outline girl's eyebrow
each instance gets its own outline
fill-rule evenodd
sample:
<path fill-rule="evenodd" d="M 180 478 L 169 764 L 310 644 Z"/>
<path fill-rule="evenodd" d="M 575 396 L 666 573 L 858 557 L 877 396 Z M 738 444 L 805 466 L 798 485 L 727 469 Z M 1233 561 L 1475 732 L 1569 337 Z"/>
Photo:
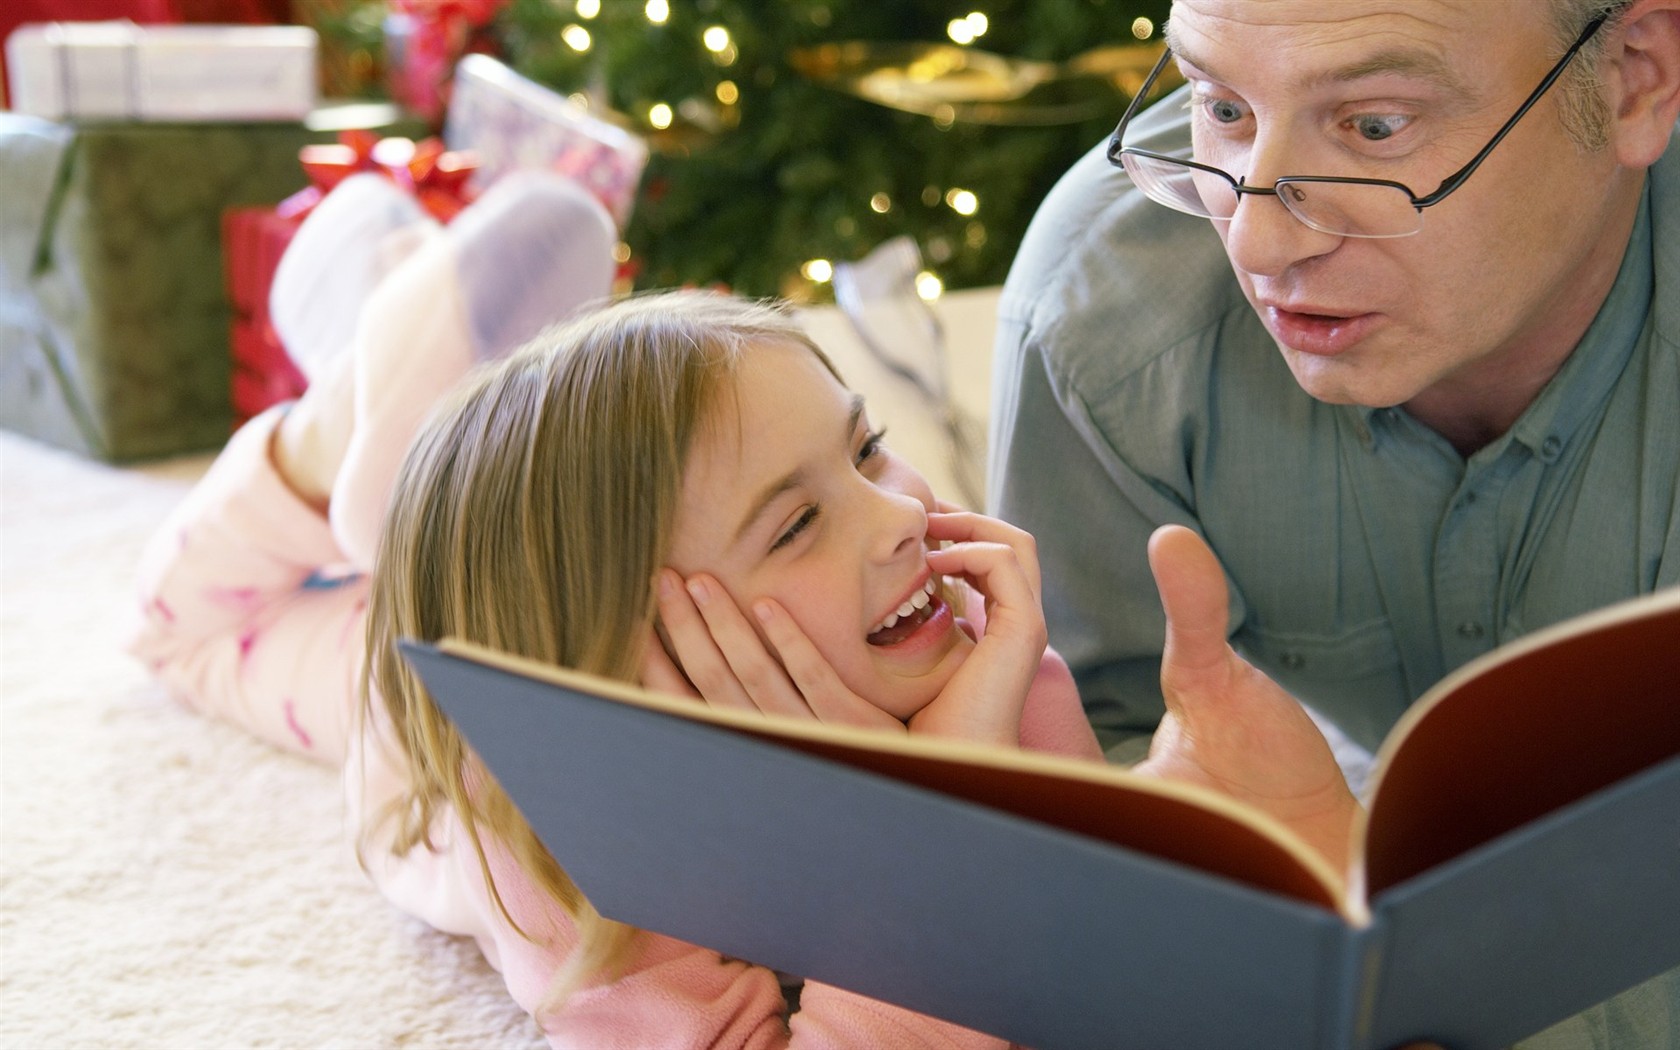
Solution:
<path fill-rule="evenodd" d="M 779 496 L 797 486 L 803 478 L 803 470 L 798 468 L 768 484 L 751 503 L 749 510 L 735 531 L 730 545 L 738 543 Z M 859 394 L 853 394 L 851 404 L 842 438 L 845 443 L 849 443 L 864 410 L 864 398 Z"/>

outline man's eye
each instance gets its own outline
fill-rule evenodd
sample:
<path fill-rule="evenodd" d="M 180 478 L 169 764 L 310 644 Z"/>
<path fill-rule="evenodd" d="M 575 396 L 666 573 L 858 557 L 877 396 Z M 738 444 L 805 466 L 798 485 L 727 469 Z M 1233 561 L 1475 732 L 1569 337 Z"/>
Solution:
<path fill-rule="evenodd" d="M 1352 119 L 1349 123 L 1352 128 L 1363 140 L 1372 142 L 1383 141 L 1400 132 L 1408 122 L 1409 118 L 1396 115 L 1363 115 Z"/>
<path fill-rule="evenodd" d="M 1205 118 L 1214 125 L 1226 125 L 1238 123 L 1247 117 L 1247 107 L 1239 100 L 1228 97 L 1220 97 L 1213 94 L 1209 88 L 1202 88 L 1192 92 L 1188 105 L 1200 111 Z"/>
<path fill-rule="evenodd" d="M 1244 116 L 1242 107 L 1235 102 L 1225 99 L 1212 99 L 1207 101 L 1205 108 L 1212 119 L 1219 123 L 1225 124 L 1234 123 L 1241 120 Z"/>
<path fill-rule="evenodd" d="M 789 528 L 780 534 L 772 544 L 770 551 L 774 552 L 782 548 L 794 540 L 816 520 L 820 512 L 820 508 L 816 504 L 805 509 Z"/>

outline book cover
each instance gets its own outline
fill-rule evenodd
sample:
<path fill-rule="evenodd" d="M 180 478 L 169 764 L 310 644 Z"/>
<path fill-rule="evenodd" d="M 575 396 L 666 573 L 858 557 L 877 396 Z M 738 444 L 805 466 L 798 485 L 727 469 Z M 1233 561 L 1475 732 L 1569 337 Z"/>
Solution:
<path fill-rule="evenodd" d="M 1456 1047 L 1504 1046 L 1680 963 L 1680 644 L 1680 591 L 1640 598 L 1534 634 L 1460 670 L 1418 701 L 1382 747 L 1348 885 L 1279 823 L 1213 792 L 1042 754 L 723 711 L 452 641 L 404 648 L 433 694 L 583 891 L 607 916 L 1038 1047 L 1387 1047 L 1428 1038 Z"/>

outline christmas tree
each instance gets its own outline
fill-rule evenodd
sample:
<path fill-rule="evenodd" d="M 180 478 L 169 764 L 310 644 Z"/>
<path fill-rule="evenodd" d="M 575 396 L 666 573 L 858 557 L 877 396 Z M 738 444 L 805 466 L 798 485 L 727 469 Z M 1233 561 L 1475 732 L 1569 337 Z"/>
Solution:
<path fill-rule="evenodd" d="M 947 288 L 1000 283 L 1037 204 L 1077 156 L 1108 134 L 1157 54 L 1166 0 L 505 0 L 476 41 L 528 77 L 570 95 L 647 136 L 654 150 L 625 238 L 637 287 L 723 284 L 745 294 L 822 298 L 833 263 L 860 258 L 886 239 L 907 234 L 917 241 L 930 272 Z"/>

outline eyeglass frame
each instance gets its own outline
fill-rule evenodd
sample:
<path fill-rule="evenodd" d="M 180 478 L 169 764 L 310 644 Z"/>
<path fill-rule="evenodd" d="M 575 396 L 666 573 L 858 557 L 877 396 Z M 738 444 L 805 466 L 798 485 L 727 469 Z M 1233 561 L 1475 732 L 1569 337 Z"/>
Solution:
<path fill-rule="evenodd" d="M 1175 157 L 1122 145 L 1124 132 L 1173 54 L 1170 47 L 1163 49 L 1163 53 L 1131 101 L 1111 136 L 1106 157 L 1112 165 L 1123 170 L 1123 157 L 1129 154 L 1174 164 L 1220 177 L 1230 184 L 1239 203 L 1244 194 L 1256 196 L 1280 196 L 1278 188 L 1297 183 L 1369 185 L 1394 189 L 1404 193 L 1417 212 L 1439 203 L 1462 186 L 1521 119 L 1540 99 L 1563 73 L 1575 56 L 1611 16 L 1605 12 L 1591 20 L 1552 68 L 1514 113 L 1495 133 L 1487 144 L 1465 165 L 1444 179 L 1434 191 L 1422 197 L 1417 196 L 1409 186 L 1395 180 L 1334 176 L 1285 176 L 1277 178 L 1271 187 L 1254 187 L 1246 184 L 1246 175 L 1235 178 L 1223 169 L 1188 159 Z M 1212 221 L 1230 221 L 1229 217 L 1208 216 Z M 1410 236 L 1420 231 L 1416 230 L 1391 236 Z M 1363 236 L 1355 234 L 1332 234 L 1339 236 Z M 1308 225 L 1291 211 L 1293 217 Z"/>

